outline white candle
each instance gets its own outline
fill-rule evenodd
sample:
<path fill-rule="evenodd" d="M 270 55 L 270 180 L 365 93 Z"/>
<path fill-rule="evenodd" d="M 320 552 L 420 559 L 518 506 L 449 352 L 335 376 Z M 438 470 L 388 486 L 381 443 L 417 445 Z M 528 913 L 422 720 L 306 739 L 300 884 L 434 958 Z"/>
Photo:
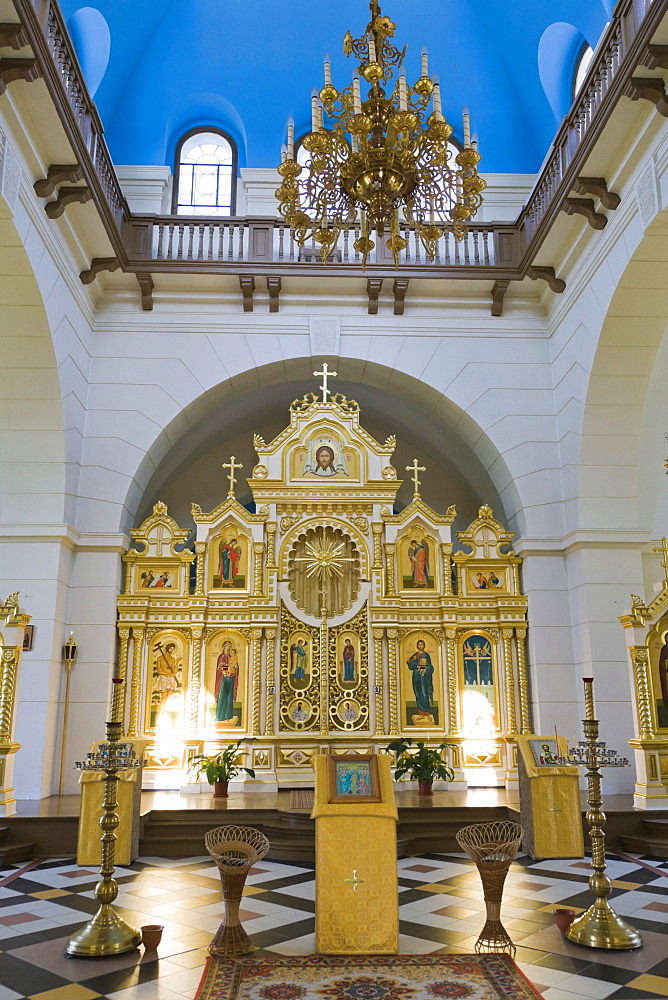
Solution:
<path fill-rule="evenodd" d="M 433 102 L 434 112 L 438 120 L 443 118 L 442 114 L 441 97 L 439 78 L 436 74 L 433 78 L 434 87 L 433 92 Z"/>
<path fill-rule="evenodd" d="M 319 130 L 318 113 L 318 97 L 317 90 L 313 88 L 311 101 L 312 105 L 312 132 L 316 132 Z"/>
<path fill-rule="evenodd" d="M 353 109 L 355 114 L 361 114 L 362 109 L 361 104 L 360 81 L 357 75 L 353 79 Z"/>
<path fill-rule="evenodd" d="M 325 85 L 331 85 L 331 72 L 330 57 L 328 53 L 324 58 L 324 75 Z"/>
<path fill-rule="evenodd" d="M 405 71 L 403 69 L 399 76 L 399 105 L 400 111 L 407 111 L 407 95 Z"/>
<path fill-rule="evenodd" d="M 376 52 L 375 39 L 373 34 L 369 34 L 368 38 L 369 54 L 369 62 L 373 63 L 376 62 Z"/>
<path fill-rule="evenodd" d="M 292 117 L 289 117 L 287 121 L 287 158 L 294 161 L 294 121 Z"/>
<path fill-rule="evenodd" d="M 470 121 L 469 108 L 466 106 L 464 106 L 463 111 L 463 127 L 464 147 L 466 148 L 470 147 Z"/>
<path fill-rule="evenodd" d="M 426 46 L 423 46 L 421 52 L 422 69 L 421 72 L 422 76 L 428 76 L 428 51 Z"/>
<path fill-rule="evenodd" d="M 472 144 L 471 142 L 472 148 L 476 151 L 478 151 L 478 133 L 474 132 L 472 139 Z"/>
<path fill-rule="evenodd" d="M 318 106 L 318 131 L 321 131 L 324 127 L 324 117 L 323 106 L 319 101 Z"/>
<path fill-rule="evenodd" d="M 287 146 L 284 144 L 282 144 L 281 149 L 281 161 L 284 163 L 287 157 Z"/>

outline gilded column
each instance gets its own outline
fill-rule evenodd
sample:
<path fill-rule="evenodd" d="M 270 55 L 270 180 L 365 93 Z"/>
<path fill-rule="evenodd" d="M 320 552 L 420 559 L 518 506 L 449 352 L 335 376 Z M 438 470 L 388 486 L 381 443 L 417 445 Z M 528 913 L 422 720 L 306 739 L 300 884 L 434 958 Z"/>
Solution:
<path fill-rule="evenodd" d="M 650 686 L 648 670 L 648 649 L 644 646 L 630 646 L 630 652 L 634 673 L 634 681 L 638 713 L 639 737 L 642 741 L 655 738 L 651 709 L 651 703 Z"/>
<path fill-rule="evenodd" d="M 276 558 L 276 538 L 277 526 L 275 522 L 268 522 L 265 527 L 267 538 L 267 559 L 266 568 L 269 570 L 273 570 L 277 569 Z"/>
<path fill-rule="evenodd" d="M 196 542 L 195 546 L 196 556 L 196 577 L 195 596 L 204 596 L 204 560 L 206 549 L 206 543 L 202 542 Z"/>
<path fill-rule="evenodd" d="M 262 628 L 252 629 L 252 649 L 253 671 L 252 696 L 252 736 L 256 737 L 260 735 L 261 713 L 261 665 L 262 643 Z"/>
<path fill-rule="evenodd" d="M 128 737 L 139 737 L 139 718 L 141 687 L 141 676 L 144 628 L 132 628 L 133 646 L 133 665 L 131 683 L 131 690 Z"/>
<path fill-rule="evenodd" d="M 129 628 L 119 628 L 119 638 L 120 642 L 119 649 L 118 675 L 125 683 L 127 680 L 127 671 L 129 647 L 129 640 L 130 632 Z M 118 697 L 119 701 L 118 709 L 123 726 L 121 735 L 125 735 L 125 719 L 126 697 L 126 691 L 127 683 L 120 685 L 116 685 L 119 689 Z"/>
<path fill-rule="evenodd" d="M 390 736 L 399 736 L 398 703 L 397 666 L 397 649 L 396 645 L 398 634 L 396 629 L 387 629 L 388 647 L 389 705 Z"/>
<path fill-rule="evenodd" d="M 518 664 L 518 677 L 520 710 L 521 732 L 524 736 L 532 732 L 529 703 L 528 676 L 526 658 L 526 649 L 525 642 L 527 633 L 525 629 L 516 629 L 515 630 Z"/>
<path fill-rule="evenodd" d="M 373 541 L 373 569 L 382 569 L 382 539 L 383 525 L 380 523 L 372 523 Z"/>
<path fill-rule="evenodd" d="M 329 661 L 327 613 L 326 608 L 323 602 L 319 634 L 320 650 L 319 662 L 320 679 L 320 699 L 319 704 L 320 726 L 320 736 L 327 736 L 329 732 L 329 720 L 328 716 L 329 702 Z"/>
<path fill-rule="evenodd" d="M 386 570 L 386 596 L 392 597 L 396 596 L 395 571 L 395 555 L 396 547 L 395 543 L 385 543 Z"/>
<path fill-rule="evenodd" d="M 384 629 L 372 629 L 372 635 L 374 643 L 374 700 L 375 726 L 374 735 L 379 736 L 385 734 L 383 695 L 383 661 L 382 657 L 383 651 L 382 645 L 383 639 Z"/>
<path fill-rule="evenodd" d="M 2 648 L 1 670 L 0 677 L 0 749 L 7 753 L 12 743 L 12 724 L 14 708 L 16 675 L 20 652 L 19 647 L 7 646 Z"/>
<path fill-rule="evenodd" d="M 266 689 L 267 687 L 264 736 L 274 736 L 275 671 L 275 647 L 276 631 L 272 629 L 265 630 L 266 642 Z"/>
<path fill-rule="evenodd" d="M 452 570 L 451 561 L 452 545 L 449 543 L 442 543 L 441 546 L 443 573 L 443 591 L 445 596 L 453 596 L 452 581 Z"/>
<path fill-rule="evenodd" d="M 201 663 L 203 628 L 193 627 L 191 631 L 191 645 L 190 690 L 190 732 L 192 736 L 199 732 L 199 703 L 201 684 Z"/>
<path fill-rule="evenodd" d="M 504 678 L 506 698 L 507 733 L 516 735 L 517 731 L 515 699 L 515 687 L 512 652 L 512 643 L 513 629 L 505 628 L 501 630 L 503 649 L 504 671 Z"/>
<path fill-rule="evenodd" d="M 253 596 L 262 596 L 264 592 L 263 583 L 263 562 L 264 542 L 254 542 L 253 546 L 254 552 L 254 585 Z"/>
<path fill-rule="evenodd" d="M 446 629 L 446 654 L 448 693 L 447 691 L 449 734 L 454 735 L 459 732 L 459 723 L 458 700 L 459 688 L 457 675 L 456 656 L 456 629 Z"/>

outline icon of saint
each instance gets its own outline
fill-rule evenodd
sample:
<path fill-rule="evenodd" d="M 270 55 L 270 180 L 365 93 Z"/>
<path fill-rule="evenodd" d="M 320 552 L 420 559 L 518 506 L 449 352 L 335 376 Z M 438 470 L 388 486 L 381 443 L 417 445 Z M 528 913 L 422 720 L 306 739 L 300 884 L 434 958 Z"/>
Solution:
<path fill-rule="evenodd" d="M 308 668 L 308 650 L 306 640 L 301 639 L 290 646 L 290 667 L 293 681 L 306 679 L 306 672 Z"/>
<path fill-rule="evenodd" d="M 419 716 L 432 716 L 433 686 L 433 676 L 434 670 L 430 655 L 427 651 L 425 641 L 421 639 L 416 642 L 416 649 L 407 662 L 407 666 L 412 672 L 412 684 Z"/>
<path fill-rule="evenodd" d="M 298 701 L 296 705 L 291 714 L 293 721 L 298 722 L 303 722 L 307 720 L 309 714 L 303 707 L 303 701 Z"/>
<path fill-rule="evenodd" d="M 344 722 L 349 722 L 351 723 L 357 721 L 357 711 L 355 707 L 347 700 L 344 704 L 344 708 L 341 716 Z"/>
<path fill-rule="evenodd" d="M 241 548 L 236 538 L 231 538 L 229 541 L 223 540 L 220 547 L 220 554 L 219 575 L 221 582 L 221 586 L 234 586 L 234 582 L 239 570 L 239 564 L 241 557 Z"/>
<path fill-rule="evenodd" d="M 428 579 L 429 573 L 429 550 L 427 540 L 423 538 L 419 543 L 416 539 L 411 541 L 408 551 L 408 555 L 412 570 L 412 583 L 414 587 L 428 587 L 429 583 Z"/>
<path fill-rule="evenodd" d="M 337 444 L 322 441 L 314 443 L 314 448 L 307 458 L 304 468 L 304 474 L 311 474 L 321 477 L 333 476 L 340 473 L 346 476 L 348 475 L 339 452 L 341 447 Z"/>
<path fill-rule="evenodd" d="M 659 679 L 661 691 L 661 695 L 666 712 L 668 712 L 668 634 L 667 634 L 660 652 L 658 668 Z"/>
<path fill-rule="evenodd" d="M 230 640 L 225 640 L 222 645 L 221 652 L 217 658 L 215 689 L 216 707 L 215 720 L 219 722 L 228 722 L 234 720 L 234 704 L 237 696 L 239 667 L 236 648 L 234 649 Z"/>
<path fill-rule="evenodd" d="M 141 578 L 142 582 L 141 586 L 144 588 L 152 587 L 155 582 L 155 575 L 152 570 L 148 570 L 141 573 Z"/>
<path fill-rule="evenodd" d="M 557 758 L 548 744 L 542 744 L 541 749 L 542 753 L 539 759 L 541 765 L 554 765 L 558 764 Z"/>
<path fill-rule="evenodd" d="M 155 690 L 159 693 L 160 699 L 157 711 L 158 716 L 162 715 L 166 710 L 168 702 L 172 696 L 181 686 L 179 675 L 181 668 L 181 657 L 175 654 L 177 647 L 174 642 L 167 642 L 164 647 L 159 641 L 154 647 L 154 652 L 158 652 L 154 662 L 154 672 L 157 676 L 155 683 Z"/>
<path fill-rule="evenodd" d="M 343 677 L 342 679 L 344 683 L 354 683 L 356 680 L 356 674 L 355 651 L 351 636 L 347 636 L 342 650 L 343 672 Z"/>

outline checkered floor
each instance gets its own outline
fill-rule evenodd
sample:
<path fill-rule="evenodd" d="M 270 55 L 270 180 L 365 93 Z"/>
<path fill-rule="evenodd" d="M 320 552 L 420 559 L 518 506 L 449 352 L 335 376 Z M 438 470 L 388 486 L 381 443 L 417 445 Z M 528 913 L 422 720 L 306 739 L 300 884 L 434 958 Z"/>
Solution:
<path fill-rule="evenodd" d="M 66 959 L 63 953 L 67 937 L 97 909 L 92 893 L 97 877 L 95 870 L 77 868 L 71 860 L 46 862 L 30 869 L 20 865 L 0 870 L 0 1000 L 95 1000 L 192 1000 L 201 975 L 209 942 L 219 923 L 223 911 L 217 872 L 208 857 L 177 860 L 146 858 L 116 872 L 120 887 L 117 908 L 134 926 L 158 922 L 166 927 L 158 958 L 139 950 L 107 960 Z M 614 907 L 643 934 L 644 948 L 632 953 L 593 951 L 566 943 L 555 927 L 551 911 L 556 905 L 582 910 L 591 902 L 587 889 L 588 865 L 582 861 L 532 861 L 520 857 L 510 871 L 504 892 L 503 922 L 518 946 L 516 961 L 547 1000 L 668 997 L 668 861 L 643 860 L 667 874 L 662 876 L 632 861 L 610 860 Z M 484 905 L 477 871 L 469 860 L 459 855 L 431 855 L 399 861 L 401 950 L 406 953 L 471 952 L 483 921 Z M 241 917 L 257 948 L 284 954 L 306 954 L 314 950 L 314 866 L 263 862 L 249 876 Z"/>

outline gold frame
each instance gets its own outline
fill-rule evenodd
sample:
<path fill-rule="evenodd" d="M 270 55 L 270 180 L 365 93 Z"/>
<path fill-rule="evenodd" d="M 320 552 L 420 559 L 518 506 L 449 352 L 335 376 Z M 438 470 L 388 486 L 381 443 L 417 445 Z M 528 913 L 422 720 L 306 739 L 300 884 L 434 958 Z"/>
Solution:
<path fill-rule="evenodd" d="M 500 638 L 489 628 L 484 626 L 468 628 L 460 632 L 457 637 L 456 644 L 458 689 L 460 724 L 460 732 L 463 736 L 464 716 L 463 696 L 465 691 L 463 646 L 467 639 L 474 635 L 482 635 L 489 641 L 492 655 L 492 667 L 494 682 L 494 714 L 497 722 L 494 735 L 486 738 L 493 741 L 498 741 L 500 735 L 506 731 L 502 714 L 502 706 L 500 698 L 500 685 L 501 679 L 499 675 L 500 666 L 497 646 Z"/>
<path fill-rule="evenodd" d="M 328 754 L 328 803 L 362 803 L 377 803 L 382 801 L 377 760 L 377 754 L 359 754 L 349 753 L 347 754 Z M 358 795 L 337 793 L 336 767 L 338 763 L 347 761 L 358 763 L 368 761 L 371 780 L 372 795 Z"/>

